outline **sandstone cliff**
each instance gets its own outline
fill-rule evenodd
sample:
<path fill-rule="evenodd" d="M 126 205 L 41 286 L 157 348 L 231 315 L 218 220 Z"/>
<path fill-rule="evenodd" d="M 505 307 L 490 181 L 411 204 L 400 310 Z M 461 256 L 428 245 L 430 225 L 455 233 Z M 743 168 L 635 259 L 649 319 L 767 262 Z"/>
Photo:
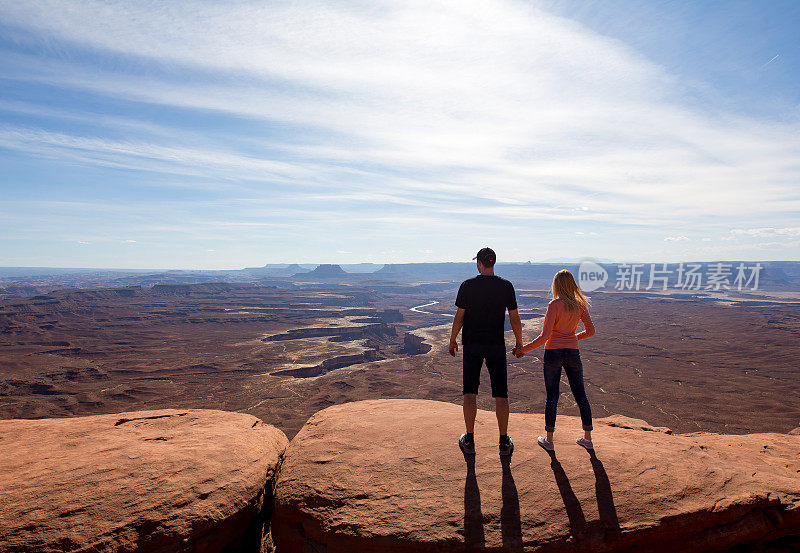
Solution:
<path fill-rule="evenodd" d="M 306 552 L 519 551 L 564 552 L 665 552 L 749 551 L 769 542 L 771 551 L 797 551 L 800 546 L 800 436 L 773 434 L 731 436 L 702 433 L 679 435 L 639 420 L 616 416 L 595 421 L 596 452 L 591 454 L 573 443 L 581 427 L 578 418 L 559 416 L 556 453 L 550 455 L 534 444 L 544 424 L 542 415 L 512 414 L 511 429 L 517 448 L 509 462 L 498 457 L 494 414 L 480 410 L 476 427 L 477 455 L 465 458 L 454 443 L 462 425 L 460 406 L 425 400 L 371 400 L 335 406 L 315 414 L 287 448 L 284 433 L 249 415 L 209 410 L 156 410 L 77 418 L 0 421 L 0 552 L 258 553 L 271 549 L 270 528 L 280 553 Z"/>
<path fill-rule="evenodd" d="M 596 453 L 590 454 L 573 442 L 581 432 L 578 418 L 559 416 L 555 455 L 549 455 L 534 442 L 543 429 L 543 415 L 512 414 L 510 431 L 517 445 L 510 462 L 501 462 L 497 449 L 497 431 L 493 413 L 480 411 L 476 428 L 477 456 L 465 459 L 455 443 L 463 423 L 460 406 L 424 400 L 373 400 L 330 407 L 314 415 L 287 448 L 276 491 L 272 534 L 281 553 L 323 550 L 327 552 L 500 551 L 600 552 L 605 551 L 689 552 L 718 551 L 745 543 L 752 544 L 800 533 L 800 436 L 771 434 L 733 436 L 709 434 L 674 435 L 641 421 L 618 416 L 596 421 Z"/>
<path fill-rule="evenodd" d="M 274 478 L 288 440 L 282 432 L 252 416 L 221 411 L 189 409 L 133 412 L 75 418 L 0 421 L 0 549 L 3 553 L 96 552 L 213 552 L 237 550 L 259 551 L 268 539 L 268 524 Z"/>

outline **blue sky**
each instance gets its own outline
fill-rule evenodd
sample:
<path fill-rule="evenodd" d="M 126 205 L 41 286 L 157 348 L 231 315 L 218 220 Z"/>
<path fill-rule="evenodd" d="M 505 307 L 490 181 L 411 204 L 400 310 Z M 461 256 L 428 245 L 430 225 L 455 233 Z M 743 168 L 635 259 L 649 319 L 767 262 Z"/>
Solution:
<path fill-rule="evenodd" d="M 237 268 L 273 263 L 467 261 L 481 245 L 492 244 L 503 262 L 589 256 L 627 261 L 655 261 L 800 259 L 800 42 L 800 2 L 529 2 L 515 1 L 301 2 L 77 2 L 0 0 L 0 266 L 171 268 Z"/>

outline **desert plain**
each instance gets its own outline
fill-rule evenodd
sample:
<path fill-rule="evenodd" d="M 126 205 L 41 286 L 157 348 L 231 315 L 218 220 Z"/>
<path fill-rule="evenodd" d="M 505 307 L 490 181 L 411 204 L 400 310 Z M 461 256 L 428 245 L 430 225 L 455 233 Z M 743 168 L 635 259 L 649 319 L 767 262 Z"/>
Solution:
<path fill-rule="evenodd" d="M 330 268 L 293 277 L 277 275 L 240 282 L 216 278 L 204 283 L 202 275 L 183 283 L 136 282 L 97 288 L 60 289 L 56 281 L 44 294 L 0 299 L 0 419 L 63 417 L 163 408 L 211 408 L 252 414 L 294 436 L 310 416 L 327 406 L 365 399 L 396 398 L 428 399 L 459 403 L 461 398 L 461 359 L 448 356 L 446 347 L 460 273 L 439 279 L 386 269 L 383 275 L 351 275 Z M 581 344 L 587 390 L 595 418 L 619 413 L 682 433 L 701 431 L 734 434 L 790 431 L 800 426 L 800 380 L 797 376 L 800 353 L 800 292 L 788 287 L 745 293 L 676 290 L 630 291 L 601 290 L 590 294 L 597 335 Z M 542 413 L 545 401 L 540 349 L 518 360 L 509 354 L 509 387 L 512 413 Z M 526 342 L 537 336 L 550 297 L 546 280 L 519 279 L 516 289 Z M 558 413 L 579 414 L 563 377 Z M 478 407 L 492 409 L 488 376 L 484 371 Z M 517 441 L 535 440 L 535 436 L 514 436 Z M 460 267 L 464 279 L 470 276 L 469 267 Z M 513 346 L 513 334 L 507 332 L 507 345 Z"/>

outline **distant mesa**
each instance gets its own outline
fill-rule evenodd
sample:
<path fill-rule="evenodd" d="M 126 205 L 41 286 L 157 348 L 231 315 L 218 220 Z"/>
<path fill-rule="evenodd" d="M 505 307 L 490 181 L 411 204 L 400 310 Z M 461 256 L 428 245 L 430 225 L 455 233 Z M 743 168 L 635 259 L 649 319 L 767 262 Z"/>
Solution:
<path fill-rule="evenodd" d="M 408 275 L 407 271 L 403 270 L 402 266 L 395 264 L 387 264 L 373 274 L 380 275 L 387 275 L 385 276 L 394 275 Z"/>
<path fill-rule="evenodd" d="M 301 273 L 300 276 L 311 278 L 316 278 L 327 279 L 343 277 L 349 275 L 341 267 L 340 265 L 332 264 L 320 264 L 312 271 L 305 273 Z"/>
<path fill-rule="evenodd" d="M 281 268 L 273 268 L 269 270 L 269 274 L 275 275 L 290 276 L 309 272 L 309 269 L 305 268 L 298 264 L 290 264 L 285 267 Z"/>
<path fill-rule="evenodd" d="M 311 267 L 293 263 L 295 264 L 267 264 L 261 267 L 249 267 L 242 270 L 245 272 L 263 276 L 279 277 L 292 276 L 292 275 L 309 271 Z"/>

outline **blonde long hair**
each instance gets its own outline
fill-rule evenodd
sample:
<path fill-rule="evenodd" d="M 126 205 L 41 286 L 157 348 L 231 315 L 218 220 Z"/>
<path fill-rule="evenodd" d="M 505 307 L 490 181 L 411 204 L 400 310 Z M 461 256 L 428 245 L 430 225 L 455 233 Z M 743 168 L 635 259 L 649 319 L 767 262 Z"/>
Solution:
<path fill-rule="evenodd" d="M 565 269 L 557 272 L 553 279 L 552 288 L 553 299 L 560 299 L 565 302 L 566 309 L 570 312 L 578 312 L 585 309 L 588 309 L 589 301 L 580 289 L 570 271 Z"/>

